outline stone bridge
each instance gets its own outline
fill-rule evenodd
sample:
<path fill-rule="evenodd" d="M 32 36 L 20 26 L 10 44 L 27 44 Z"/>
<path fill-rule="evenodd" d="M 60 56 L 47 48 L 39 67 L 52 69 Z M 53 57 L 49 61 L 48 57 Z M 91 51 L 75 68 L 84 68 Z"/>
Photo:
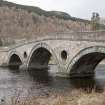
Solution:
<path fill-rule="evenodd" d="M 105 31 L 99 31 L 97 32 L 78 32 L 72 33 L 74 32 L 68 33 L 61 33 L 51 34 L 43 38 L 37 38 L 37 39 L 22 43 L 16 44 L 18 45 L 14 45 L 7 47 L 1 48 L 0 53 L 0 64 L 1 66 L 18 67 L 23 67 L 27 70 L 34 69 L 40 69 L 48 67 L 49 62 L 52 62 L 57 65 L 58 69 L 56 71 L 56 75 L 58 76 L 62 76 L 66 77 L 67 76 L 71 77 L 80 76 L 89 76 L 94 74 L 94 71 L 99 62 L 105 58 Z"/>

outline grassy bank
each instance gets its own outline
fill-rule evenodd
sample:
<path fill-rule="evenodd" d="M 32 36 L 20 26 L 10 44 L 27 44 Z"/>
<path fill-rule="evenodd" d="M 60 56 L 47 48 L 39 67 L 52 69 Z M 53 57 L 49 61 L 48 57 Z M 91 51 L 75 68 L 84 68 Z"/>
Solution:
<path fill-rule="evenodd" d="M 97 93 L 93 91 L 92 93 L 89 93 L 85 91 L 79 90 L 75 90 L 73 91 L 69 94 L 68 95 L 66 94 L 58 94 L 54 93 L 49 95 L 45 97 L 26 97 L 22 100 L 21 101 L 19 97 L 13 97 L 11 98 L 11 102 L 9 103 L 4 103 L 4 105 L 105 105 L 105 92 L 101 93 Z M 2 100 L 2 104 L 4 101 L 5 100 Z"/>

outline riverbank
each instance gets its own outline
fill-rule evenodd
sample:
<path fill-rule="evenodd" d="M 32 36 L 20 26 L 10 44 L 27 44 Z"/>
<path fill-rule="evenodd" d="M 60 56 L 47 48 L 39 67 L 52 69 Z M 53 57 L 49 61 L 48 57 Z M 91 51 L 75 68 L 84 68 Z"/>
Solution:
<path fill-rule="evenodd" d="M 75 90 L 73 91 L 68 95 L 67 93 L 67 95 L 63 95 L 62 93 L 58 95 L 59 94 L 54 93 L 49 95 L 45 97 L 46 96 L 42 97 L 43 96 L 39 97 L 26 97 L 21 101 L 20 102 L 20 98 L 19 96 L 17 97 L 13 97 L 11 98 L 11 102 L 8 104 L 7 104 L 6 103 L 1 105 L 5 105 L 105 105 L 105 92 L 101 93 L 98 93 L 93 90 L 90 94 L 88 91 L 79 90 Z M 3 102 L 5 101 L 1 100 L 3 104 Z"/>

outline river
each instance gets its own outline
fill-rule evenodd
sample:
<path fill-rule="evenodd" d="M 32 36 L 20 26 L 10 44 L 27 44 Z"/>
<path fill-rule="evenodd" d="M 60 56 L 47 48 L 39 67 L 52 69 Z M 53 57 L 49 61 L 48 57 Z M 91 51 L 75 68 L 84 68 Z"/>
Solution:
<path fill-rule="evenodd" d="M 97 92 L 101 92 L 104 91 L 105 87 L 105 66 L 98 66 L 95 71 L 95 76 L 92 78 L 77 78 L 73 79 L 65 78 L 56 77 L 49 75 L 50 74 L 46 71 L 39 71 L 35 70 L 30 72 L 30 73 L 24 70 L 11 70 L 7 68 L 0 68 L 0 98 L 6 97 L 10 97 L 15 95 L 19 93 L 20 95 L 24 96 L 28 95 L 43 96 L 49 95 L 51 93 L 55 92 L 59 94 L 59 93 L 64 94 L 68 93 L 68 94 L 74 89 L 80 89 L 87 90 L 87 89 L 91 92 L 92 89 L 94 88 Z M 56 68 L 55 66 L 51 66 L 52 70 L 54 67 L 54 69 Z"/>

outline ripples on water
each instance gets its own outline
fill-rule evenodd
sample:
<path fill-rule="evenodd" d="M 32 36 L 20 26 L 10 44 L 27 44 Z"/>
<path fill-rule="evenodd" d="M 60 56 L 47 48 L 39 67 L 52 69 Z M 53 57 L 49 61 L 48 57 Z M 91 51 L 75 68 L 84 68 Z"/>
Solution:
<path fill-rule="evenodd" d="M 101 67 L 97 67 L 95 77 L 91 78 L 79 78 L 71 79 L 56 77 L 49 75 L 48 70 L 36 70 L 28 72 L 29 71 L 21 70 L 10 70 L 6 68 L 0 68 L 0 98 L 6 96 L 6 97 L 10 97 L 17 93 L 16 92 L 20 91 L 20 93 L 24 96 L 29 95 L 27 94 L 38 96 L 42 96 L 47 95 L 52 92 L 60 93 L 62 94 L 71 92 L 74 89 L 80 89 L 87 90 L 87 89 L 91 92 L 92 89 L 94 88 L 96 91 L 101 92 L 105 89 L 105 66 L 99 66 Z M 55 66 L 51 66 L 52 70 L 54 69 L 55 71 L 56 67 Z"/>

